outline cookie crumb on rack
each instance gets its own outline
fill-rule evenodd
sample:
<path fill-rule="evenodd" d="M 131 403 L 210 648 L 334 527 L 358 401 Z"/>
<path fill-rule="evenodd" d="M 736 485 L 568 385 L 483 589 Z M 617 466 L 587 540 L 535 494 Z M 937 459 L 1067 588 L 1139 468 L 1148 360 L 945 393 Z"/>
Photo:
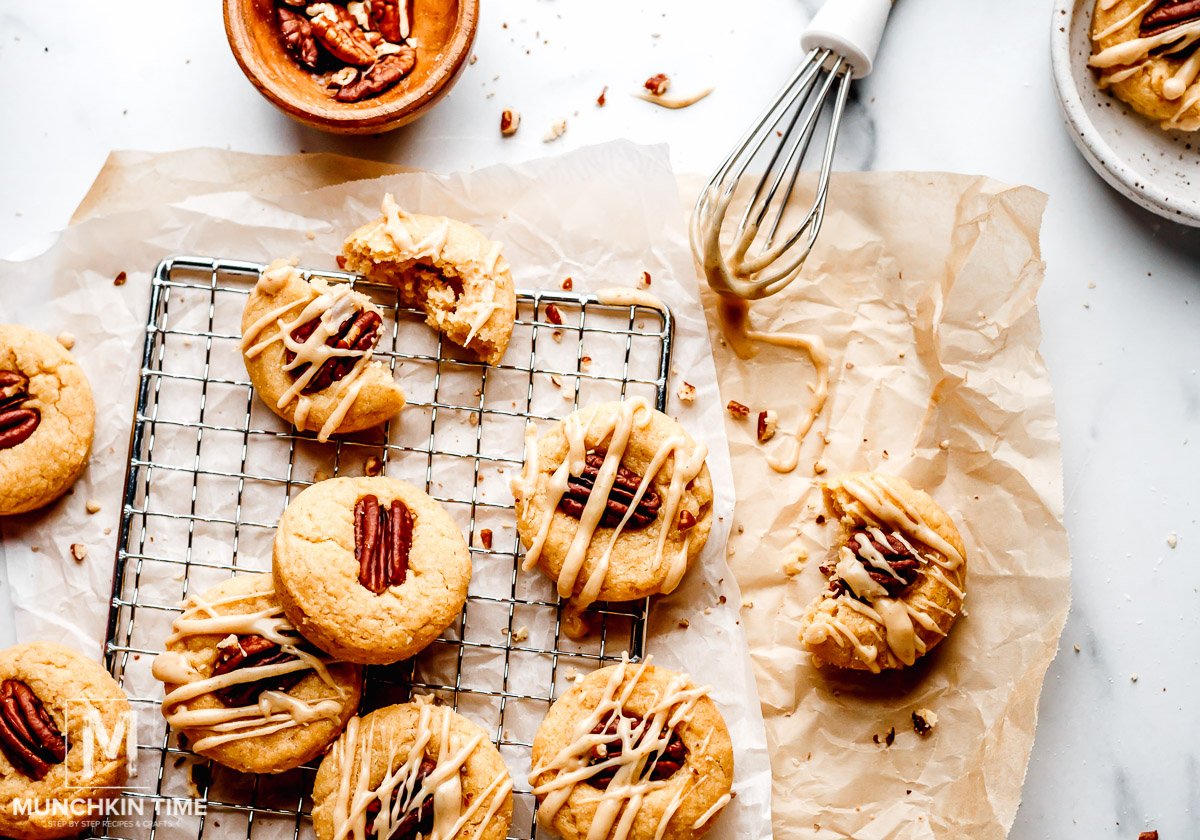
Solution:
<path fill-rule="evenodd" d="M 551 124 L 543 138 L 543 142 L 548 143 L 552 142 L 560 138 L 567 131 L 567 121 L 560 118 Z"/>
<path fill-rule="evenodd" d="M 90 514 L 95 514 L 101 510 L 101 506 L 99 502 L 93 499 L 86 502 L 85 509 Z"/>
<path fill-rule="evenodd" d="M 931 710 L 923 708 L 913 711 L 911 717 L 914 730 L 917 734 L 923 737 L 928 736 L 937 725 L 937 715 Z"/>
<path fill-rule="evenodd" d="M 696 397 L 696 389 L 694 385 L 684 381 L 678 388 L 676 393 L 679 400 L 685 403 L 693 403 Z"/>
<path fill-rule="evenodd" d="M 813 471 L 815 475 L 820 475 L 824 474 L 827 470 L 826 466 L 819 460 L 814 463 L 813 467 Z"/>
<path fill-rule="evenodd" d="M 513 643 L 519 644 L 525 642 L 529 636 L 528 627 L 522 626 L 512 632 L 510 637 Z"/>
<path fill-rule="evenodd" d="M 690 621 L 686 618 L 681 618 L 678 622 L 678 626 L 682 629 L 688 629 L 690 626 Z"/>
<path fill-rule="evenodd" d="M 86 545 L 79 543 L 73 543 L 70 547 L 71 556 L 78 562 L 84 561 L 88 555 L 88 548 Z"/>
<path fill-rule="evenodd" d="M 789 577 L 794 577 L 802 572 L 808 559 L 808 553 L 806 549 L 800 548 L 794 556 L 785 561 L 782 568 L 785 575 Z"/>
<path fill-rule="evenodd" d="M 75 337 L 72 333 L 64 331 L 59 334 L 56 338 L 57 342 L 67 350 L 72 350 L 75 344 Z"/>
<path fill-rule="evenodd" d="M 1176 533 L 1172 532 L 1167 535 L 1166 542 L 1169 548 L 1174 549 L 1178 546 L 1179 539 Z"/>
<path fill-rule="evenodd" d="M 373 477 L 379 476 L 382 471 L 382 461 L 377 457 L 372 455 L 365 460 L 363 469 L 366 476 Z"/>
<path fill-rule="evenodd" d="M 948 450 L 951 444 L 949 439 L 944 439 L 939 442 L 938 446 L 942 450 Z"/>

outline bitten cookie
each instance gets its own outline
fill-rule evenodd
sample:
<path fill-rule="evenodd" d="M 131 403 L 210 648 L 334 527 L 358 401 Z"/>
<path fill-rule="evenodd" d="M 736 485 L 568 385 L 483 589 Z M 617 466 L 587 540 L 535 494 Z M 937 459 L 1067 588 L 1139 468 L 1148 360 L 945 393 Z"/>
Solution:
<path fill-rule="evenodd" d="M 706 463 L 707 447 L 694 441 L 673 419 L 653 409 L 643 397 L 585 407 L 556 424 L 538 439 L 532 426 L 527 429 L 526 459 L 521 476 L 513 482 L 518 531 L 526 550 L 524 568 L 538 566 L 557 583 L 559 595 L 571 599 L 564 631 L 577 638 L 588 632 L 580 613 L 595 601 L 628 601 L 674 590 L 705 544 L 711 525 L 713 490 Z"/>
<path fill-rule="evenodd" d="M 503 357 L 513 329 L 516 310 L 515 292 L 509 265 L 502 255 L 500 243 L 492 242 L 471 226 L 453 219 L 412 214 L 399 208 L 390 194 L 384 197 L 381 218 L 357 229 L 344 242 L 341 262 L 347 270 L 359 272 L 372 282 L 395 286 L 405 304 L 422 309 L 430 326 L 486 363 L 495 364 Z"/>
<path fill-rule="evenodd" d="M 1197 131 L 1200 126 L 1200 3 L 1177 0 L 1097 0 L 1092 21 L 1093 54 L 1088 63 L 1099 71 L 1100 84 L 1143 115 L 1157 121 L 1164 130 Z"/>
<path fill-rule="evenodd" d="M 705 687 L 696 687 L 687 676 L 645 663 L 624 662 L 592 672 L 551 706 L 533 742 L 530 783 L 539 802 L 538 820 L 567 840 L 622 837 L 632 840 L 685 840 L 703 835 L 729 801 L 735 765 L 731 739 L 724 720 Z"/>
<path fill-rule="evenodd" d="M 259 396 L 274 412 L 300 430 L 315 430 L 319 441 L 326 441 L 333 433 L 348 433 L 376 426 L 396 415 L 406 405 L 403 392 L 382 362 L 372 359 L 383 325 L 381 313 L 367 296 L 342 283 L 329 283 L 317 277 L 308 283 L 288 261 L 276 260 L 264 272 L 249 297 L 242 317 L 242 346 L 247 372 Z"/>
<path fill-rule="evenodd" d="M 91 389 L 84 374 L 68 352 L 53 338 L 20 325 L 0 324 L 0 516 L 26 512 L 43 506 L 64 494 L 86 467 L 93 439 L 95 412 Z"/>
<path fill-rule="evenodd" d="M 230 579 L 199 596 L 190 596 L 166 641 L 166 650 L 153 662 L 153 675 L 165 684 L 162 712 L 169 724 L 186 735 L 191 751 L 243 772 L 274 773 L 287 771 L 320 755 L 356 712 L 362 689 L 362 668 L 335 660 L 308 645 L 284 616 L 268 574 L 245 574 Z"/>
<path fill-rule="evenodd" d="M 308 487 L 289 504 L 279 522 L 274 545 L 273 576 L 285 611 L 300 633 L 324 650 L 349 661 L 367 664 L 387 664 L 409 658 L 431 643 L 462 611 L 471 574 L 470 554 L 463 535 L 442 505 L 411 484 L 385 477 L 333 478 Z"/>
<path fill-rule="evenodd" d="M 126 726 L 133 726 L 128 699 L 109 674 L 98 664 L 57 643 L 39 642 L 0 650 L 0 831 L 5 837 L 36 840 L 76 835 L 103 815 L 102 800 L 120 797 L 128 776 Z M 102 810 L 89 814 L 89 803 L 97 803 Z"/>
<path fill-rule="evenodd" d="M 313 824 L 317 840 L 388 838 L 395 840 L 415 840 L 418 836 L 451 840 L 505 840 L 512 818 L 512 779 L 498 751 L 480 727 L 450 709 L 426 703 L 409 703 L 385 707 L 352 721 L 318 768 L 313 791 Z"/>
<path fill-rule="evenodd" d="M 966 553 L 960 534 L 947 513 L 926 494 L 899 477 L 870 473 L 852 473 L 827 482 L 822 488 L 826 507 L 843 531 L 836 546 L 836 558 L 820 568 L 829 580 L 826 590 L 810 605 L 800 637 L 818 664 L 876 672 L 907 667 L 945 638 L 961 611 L 965 593 Z"/>

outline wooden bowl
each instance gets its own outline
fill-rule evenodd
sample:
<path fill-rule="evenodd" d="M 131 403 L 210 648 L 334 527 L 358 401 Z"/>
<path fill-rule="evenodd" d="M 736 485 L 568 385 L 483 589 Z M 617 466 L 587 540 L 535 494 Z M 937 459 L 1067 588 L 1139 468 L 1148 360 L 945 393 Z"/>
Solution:
<path fill-rule="evenodd" d="M 318 79 L 292 59 L 285 51 L 276 20 L 276 0 L 224 0 L 224 17 L 227 36 L 234 55 L 243 72 L 259 92 L 290 117 L 315 128 L 345 134 L 373 134 L 395 129 L 420 117 L 451 89 L 467 62 L 476 33 L 479 0 L 413 0 L 412 36 L 417 40 L 417 63 L 411 74 L 377 97 L 354 103 L 337 102 Z"/>

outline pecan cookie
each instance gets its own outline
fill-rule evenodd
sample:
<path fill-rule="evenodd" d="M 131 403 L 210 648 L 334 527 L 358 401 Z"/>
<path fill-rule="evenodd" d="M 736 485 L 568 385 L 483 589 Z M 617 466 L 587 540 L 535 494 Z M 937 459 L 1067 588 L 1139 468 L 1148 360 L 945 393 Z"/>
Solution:
<path fill-rule="evenodd" d="M 537 440 L 532 425 L 527 430 L 526 459 L 521 476 L 513 482 L 518 531 L 526 551 L 524 568 L 538 566 L 557 583 L 559 595 L 571 599 L 564 629 L 575 638 L 587 634 L 581 612 L 596 601 L 627 601 L 673 591 L 705 544 L 711 526 L 713 490 L 705 459 L 708 448 L 694 441 L 673 419 L 653 409 L 644 398 L 588 406 L 563 419 Z"/>
<path fill-rule="evenodd" d="M 320 755 L 357 710 L 362 688 L 362 668 L 332 659 L 306 642 L 284 615 L 268 574 L 247 574 L 231 578 L 202 594 L 189 597 L 152 669 L 166 689 L 161 711 L 170 725 L 185 734 L 191 750 L 241 772 L 274 773 L 287 771 Z"/>
<path fill-rule="evenodd" d="M 1093 53 L 1089 63 L 1099 71 L 1100 86 L 1107 88 L 1141 114 L 1158 122 L 1164 130 L 1200 131 L 1200 2 L 1193 0 L 1097 0 L 1092 22 Z"/>
<path fill-rule="evenodd" d="M 300 632 L 315 644 L 338 657 L 363 664 L 387 664 L 409 658 L 428 645 L 461 614 L 471 574 L 471 557 L 462 533 L 442 506 L 411 484 L 387 477 L 333 478 L 308 487 L 290 503 L 280 520 L 274 543 L 273 576 L 284 610 Z"/>
<path fill-rule="evenodd" d="M 63 495 L 86 467 L 93 438 L 95 413 L 91 389 L 83 372 L 66 349 L 53 338 L 23 326 L 0 323 L 0 516 L 23 513 L 43 506 Z"/>
<path fill-rule="evenodd" d="M 412 214 L 399 209 L 390 194 L 383 198 L 382 217 L 359 228 L 345 240 L 341 259 L 346 269 L 361 273 L 370 281 L 396 287 L 404 304 L 424 310 L 428 324 L 443 334 L 449 341 L 471 352 L 482 361 L 495 365 L 503 356 L 513 329 L 516 310 L 515 290 L 509 266 L 501 253 L 501 246 L 466 224 L 453 219 Z"/>
<path fill-rule="evenodd" d="M 397 414 L 405 404 L 404 394 L 382 362 L 372 359 L 383 325 L 381 313 L 368 297 L 345 284 L 328 282 L 317 278 L 308 283 L 290 263 L 278 259 L 265 270 L 243 309 L 242 347 L 248 374 L 259 396 L 275 413 L 299 429 L 316 431 L 318 440 L 325 441 L 335 432 L 348 433 L 379 425 Z"/>
<path fill-rule="evenodd" d="M 313 791 L 313 825 L 317 840 L 384 838 L 391 840 L 413 840 L 422 837 L 444 840 L 505 840 L 512 817 L 512 779 L 498 751 L 481 727 L 446 707 L 417 702 L 384 707 L 352 721 L 318 768 Z"/>
<path fill-rule="evenodd" d="M 597 837 L 626 837 L 635 840 L 685 840 L 703 835 L 731 798 L 734 762 L 731 739 L 724 720 L 705 687 L 696 687 L 686 675 L 651 666 L 648 661 L 640 663 L 625 662 L 594 671 L 555 702 L 540 726 L 533 743 L 530 783 L 539 802 L 538 820 L 567 840 Z"/>
<path fill-rule="evenodd" d="M 806 611 L 801 639 L 818 664 L 876 672 L 907 667 L 945 638 L 961 611 L 965 593 L 966 553 L 960 534 L 948 514 L 927 495 L 899 477 L 870 473 L 853 473 L 823 484 L 825 505 L 842 530 L 834 558 L 820 569 L 828 577 L 828 586 Z"/>
<path fill-rule="evenodd" d="M 127 728 L 134 725 L 126 696 L 102 666 L 57 643 L 37 642 L 0 650 L 0 831 L 5 837 L 36 840 L 74 835 L 96 822 L 103 811 L 89 813 L 89 804 L 120 796 L 128 775 Z"/>

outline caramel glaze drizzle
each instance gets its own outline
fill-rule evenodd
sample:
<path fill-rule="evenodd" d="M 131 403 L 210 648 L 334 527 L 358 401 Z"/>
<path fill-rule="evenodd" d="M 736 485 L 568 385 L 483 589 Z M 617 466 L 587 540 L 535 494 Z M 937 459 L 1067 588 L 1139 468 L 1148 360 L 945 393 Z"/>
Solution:
<path fill-rule="evenodd" d="M 1163 82 L 1162 93 L 1167 100 L 1180 102 L 1176 112 L 1162 124 L 1164 128 L 1183 128 L 1183 115 L 1200 103 L 1200 50 L 1193 50 L 1200 38 L 1200 19 L 1193 19 L 1113 45 L 1094 54 L 1089 61 L 1090 66 L 1109 72 L 1101 75 L 1101 85 L 1106 86 L 1124 81 L 1147 67 L 1157 54 L 1182 57 L 1192 50 L 1172 76 Z M 1143 15 L 1158 0 L 1148 0 L 1130 14 L 1093 35 L 1093 41 L 1097 42 L 1119 31 Z M 1118 0 L 1101 0 L 1100 8 L 1107 10 L 1115 6 Z"/>
<path fill-rule="evenodd" d="M 674 591 L 686 570 L 690 535 L 685 534 L 681 550 L 664 559 L 666 538 L 674 527 L 685 487 L 703 470 L 708 446 L 693 442 L 683 434 L 667 437 L 656 450 L 622 520 L 614 527 L 603 552 L 575 595 L 589 549 L 606 510 L 606 503 L 635 428 L 645 428 L 651 421 L 654 410 L 646 399 L 638 396 L 621 402 L 613 417 L 601 425 L 594 414 L 586 426 L 577 412 L 563 420 L 568 452 L 549 479 L 544 512 L 536 535 L 526 552 L 523 567 L 526 571 L 535 567 L 545 546 L 555 514 L 572 478 L 584 473 L 589 437 L 600 443 L 609 438 L 604 458 L 558 576 L 558 594 L 569 601 L 564 614 L 564 633 L 573 638 L 582 638 L 589 632 L 581 613 L 597 600 L 609 570 L 615 544 L 669 457 L 673 459 L 670 483 L 660 509 L 660 530 L 653 560 L 663 579 L 659 591 L 664 594 Z M 539 462 L 536 429 L 531 423 L 526 429 L 526 460 L 522 475 L 512 483 L 512 492 L 517 499 L 529 499 L 536 492 Z"/>
<path fill-rule="evenodd" d="M 275 342 L 281 342 L 295 357 L 282 366 L 285 371 L 295 371 L 305 367 L 277 400 L 277 408 L 281 410 L 295 400 L 294 424 L 303 430 L 311 405 L 311 399 L 304 391 L 326 361 L 334 357 L 357 358 L 351 371 L 334 385 L 339 398 L 336 407 L 318 431 L 317 439 L 323 443 L 337 430 L 363 386 L 361 376 L 371 362 L 374 346 L 361 350 L 327 346 L 327 340 L 336 335 L 346 320 L 363 311 L 379 312 L 366 296 L 343 284 L 332 285 L 319 278 L 310 281 L 313 297 L 301 298 L 267 312 L 244 331 L 241 346 L 247 358 L 254 358 Z M 285 270 L 295 272 L 288 264 L 276 261 L 264 273 L 259 283 L 260 292 L 274 293 L 283 287 L 279 278 Z M 293 332 L 316 321 L 316 326 L 302 342 L 293 337 Z M 273 323 L 277 328 L 275 333 L 261 340 L 260 336 Z M 284 316 L 302 306 L 301 312 L 289 321 L 285 321 Z"/>
<path fill-rule="evenodd" d="M 916 625 L 939 636 L 946 635 L 932 614 L 936 612 L 953 615 L 951 611 L 925 598 L 909 594 L 891 598 L 883 585 L 871 579 L 863 561 L 878 570 L 895 576 L 885 558 L 865 540 L 858 540 L 858 553 L 847 546 L 841 546 L 836 572 L 853 592 L 831 597 L 827 594 L 824 603 L 843 605 L 872 620 L 884 629 L 883 633 L 876 632 L 876 642 L 885 643 L 893 655 L 906 665 L 911 665 L 928 647 L 916 630 Z M 938 580 L 961 601 L 964 596 L 962 573 L 965 558 L 874 475 L 846 480 L 842 487 L 921 562 L 920 575 Z M 858 658 L 873 672 L 880 672 L 878 645 L 865 643 L 843 622 L 836 617 L 836 610 L 817 610 L 803 634 L 805 643 L 817 645 L 834 635 L 840 644 L 853 647 Z M 869 526 L 881 543 L 886 544 L 886 536 L 881 528 Z M 934 551 L 922 553 L 915 548 L 914 542 L 927 546 Z"/>
<path fill-rule="evenodd" d="M 588 829 L 587 840 L 627 840 L 648 793 L 670 787 L 676 788 L 657 824 L 655 840 L 662 840 L 671 819 L 704 777 L 693 780 L 691 774 L 675 774 L 659 781 L 652 777 L 659 756 L 663 755 L 680 725 L 691 720 L 696 704 L 711 691 L 708 687 L 693 687 L 684 675 L 674 674 L 664 692 L 645 712 L 636 726 L 620 714 L 647 670 L 652 657 L 634 665 L 625 657 L 614 667 L 598 703 L 591 712 L 574 723 L 571 742 L 543 764 L 533 768 L 530 777 L 533 793 L 539 798 L 538 819 L 543 826 L 552 830 L 554 816 L 567 804 L 577 786 L 610 769 L 614 771 Z M 603 720 L 618 717 L 617 735 L 621 741 L 621 751 L 606 760 L 594 763 L 596 747 L 612 742 L 613 734 L 606 731 L 596 732 Z M 726 793 L 691 826 L 696 831 L 731 801 Z M 711 731 L 689 760 L 686 766 L 698 766 L 700 757 L 707 752 Z M 552 776 L 538 785 L 538 778 L 549 772 Z"/>
<path fill-rule="evenodd" d="M 464 807 L 461 773 L 470 756 L 483 740 L 482 732 L 465 739 L 452 728 L 453 711 L 424 702 L 420 709 L 412 747 L 403 759 L 396 743 L 387 746 L 387 769 L 377 786 L 370 786 L 374 749 L 374 726 L 363 735 L 360 717 L 351 718 L 345 731 L 332 748 L 331 757 L 342 774 L 333 805 L 334 840 L 378 838 L 389 839 L 408 815 L 421 809 L 432 798 L 433 828 L 427 840 L 448 840 L 455 837 L 486 802 L 488 807 L 473 836 L 474 840 L 479 840 L 511 791 L 514 784 L 506 771 L 501 771 L 482 792 Z M 434 768 L 422 779 L 420 770 L 436 726 L 439 731 L 439 748 Z M 368 810 L 378 802 L 378 813 L 368 826 Z"/>
<path fill-rule="evenodd" d="M 192 602 L 175 621 L 168 643 L 199 635 L 259 635 L 280 646 L 281 651 L 292 658 L 278 663 L 237 669 L 218 676 L 206 676 L 198 671 L 182 652 L 168 651 L 157 656 L 151 672 L 160 681 L 177 687 L 165 696 L 162 706 L 163 715 L 172 727 L 180 729 L 202 728 L 210 732 L 194 742 L 193 749 L 198 752 L 230 742 L 263 736 L 325 718 L 336 719 L 343 711 L 347 693 L 330 675 L 326 666 L 334 660 L 320 658 L 302 647 L 304 641 L 284 616 L 282 607 L 275 606 L 244 614 L 219 614 L 215 608 L 273 595 L 272 589 L 228 596 L 209 603 L 193 595 Z M 187 703 L 205 694 L 214 694 L 231 686 L 248 684 L 309 670 L 316 673 L 330 690 L 329 696 L 318 700 L 306 701 L 281 691 L 265 689 L 253 704 L 229 708 L 189 709 Z"/>

